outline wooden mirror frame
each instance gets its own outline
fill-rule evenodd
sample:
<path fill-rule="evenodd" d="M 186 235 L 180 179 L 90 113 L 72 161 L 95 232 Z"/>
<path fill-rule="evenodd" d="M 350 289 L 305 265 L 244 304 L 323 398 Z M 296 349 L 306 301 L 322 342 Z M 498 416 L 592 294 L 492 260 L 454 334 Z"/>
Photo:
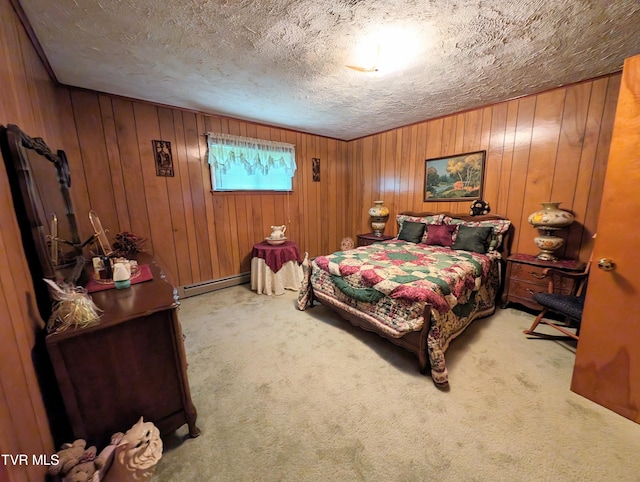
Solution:
<path fill-rule="evenodd" d="M 70 170 L 65 153 L 61 149 L 54 153 L 41 138 L 36 137 L 32 138 L 15 125 L 10 124 L 6 127 L 0 125 L 0 142 L 10 185 L 17 219 L 21 230 L 23 244 L 36 289 L 40 278 L 46 278 L 61 282 L 76 284 L 82 272 L 84 260 L 78 228 L 69 190 L 71 185 Z M 57 208 L 64 211 L 51 213 L 59 220 L 66 223 L 63 230 L 66 239 L 57 238 L 50 222 L 45 201 L 41 196 L 42 186 L 36 178 L 36 170 L 39 176 L 42 171 L 48 169 L 41 165 L 33 166 L 33 162 L 38 160 L 33 153 L 39 155 L 43 162 L 52 163 L 51 176 L 57 180 L 43 180 L 53 185 L 56 181 L 62 198 Z M 51 242 L 62 250 L 61 263 L 54 263 L 51 248 Z M 53 193 L 49 193 L 53 198 L 58 196 Z"/>

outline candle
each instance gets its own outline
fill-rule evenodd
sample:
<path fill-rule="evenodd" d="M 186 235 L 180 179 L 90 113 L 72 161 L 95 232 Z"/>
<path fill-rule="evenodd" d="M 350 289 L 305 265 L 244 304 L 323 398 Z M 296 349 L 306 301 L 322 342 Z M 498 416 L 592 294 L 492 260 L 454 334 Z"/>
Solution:
<path fill-rule="evenodd" d="M 58 264 L 58 223 L 57 218 L 55 213 L 53 213 L 51 223 L 51 243 L 50 247 L 51 251 L 51 259 L 54 266 Z"/>

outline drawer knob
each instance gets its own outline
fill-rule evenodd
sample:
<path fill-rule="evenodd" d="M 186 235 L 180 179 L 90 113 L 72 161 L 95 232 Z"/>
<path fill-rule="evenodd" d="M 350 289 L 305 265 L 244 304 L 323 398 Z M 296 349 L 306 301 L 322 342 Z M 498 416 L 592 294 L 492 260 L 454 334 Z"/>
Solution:
<path fill-rule="evenodd" d="M 530 271 L 529 274 L 533 277 L 540 280 L 545 278 L 546 277 L 544 274 L 532 271 Z"/>

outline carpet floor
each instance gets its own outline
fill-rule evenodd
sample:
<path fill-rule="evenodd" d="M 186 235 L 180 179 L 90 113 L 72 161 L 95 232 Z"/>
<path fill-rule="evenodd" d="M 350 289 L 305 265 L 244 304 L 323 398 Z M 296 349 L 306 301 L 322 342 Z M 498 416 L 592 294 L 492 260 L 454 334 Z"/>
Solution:
<path fill-rule="evenodd" d="M 569 390 L 575 353 L 575 343 L 526 338 L 522 331 L 530 326 L 533 315 L 513 308 L 498 309 L 493 316 L 475 321 L 446 351 L 450 388 L 439 390 L 428 376 L 419 375 L 416 357 L 372 333 L 353 327 L 321 304 L 302 313 L 295 308 L 296 292 L 288 292 L 280 296 L 259 296 L 243 285 L 184 299 L 179 314 L 184 330 L 192 397 L 198 411 L 199 438 L 189 439 L 185 426 L 164 440 L 164 453 L 153 477 L 153 482 L 196 481 L 606 481 L 640 481 L 640 426 L 574 393 Z"/>

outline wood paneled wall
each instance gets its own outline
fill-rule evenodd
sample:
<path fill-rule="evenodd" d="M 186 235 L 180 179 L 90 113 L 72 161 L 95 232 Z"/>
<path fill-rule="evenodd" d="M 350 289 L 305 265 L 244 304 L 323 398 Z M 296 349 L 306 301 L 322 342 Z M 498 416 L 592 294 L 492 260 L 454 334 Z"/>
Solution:
<path fill-rule="evenodd" d="M 576 215 L 576 223 L 562 233 L 567 239 L 563 255 L 587 259 L 590 254 L 600 200 L 620 75 L 614 75 L 389 131 L 349 142 L 345 142 L 237 120 L 200 114 L 76 89 L 68 89 L 79 140 L 79 153 L 70 157 L 74 179 L 80 179 L 72 188 L 81 227 L 87 236 L 91 231 L 85 214 L 90 209 L 95 209 L 112 234 L 129 230 L 149 239 L 147 248 L 163 260 L 176 284 L 183 286 L 227 277 L 249 271 L 251 246 L 268 235 L 272 224 L 287 224 L 289 237 L 312 256 L 337 250 L 342 237 L 370 231 L 366 211 L 375 199 L 383 199 L 393 214 L 386 233 L 396 234 L 393 215 L 405 209 L 468 212 L 470 202 L 423 202 L 424 159 L 478 150 L 487 150 L 483 198 L 490 203 L 493 212 L 507 216 L 516 227 L 512 250 L 536 254 L 533 238 L 537 233 L 527 222 L 528 215 L 539 208 L 542 201 L 559 201 Z M 296 145 L 298 167 L 292 193 L 211 193 L 204 132 L 213 131 L 292 143 Z M 176 177 L 156 177 L 151 139 L 171 140 Z M 321 158 L 321 182 L 311 182 L 311 157 Z"/>
<path fill-rule="evenodd" d="M 160 257 L 177 285 L 182 286 L 228 277 L 249 271 L 251 247 L 271 233 L 270 225 L 287 224 L 287 235 L 313 256 L 337 248 L 345 235 L 353 235 L 349 200 L 345 193 L 350 192 L 346 142 L 247 122 L 164 107 L 76 89 L 69 89 L 79 142 L 79 155 L 69 156 L 73 180 L 72 192 L 82 231 L 87 236 L 91 231 L 86 214 L 91 208 L 98 213 L 111 238 L 119 231 L 131 231 L 147 239 L 146 248 Z M 212 193 L 205 134 L 210 131 L 285 142 L 295 144 L 297 168 L 291 193 Z M 152 142 L 155 138 L 171 142 L 175 173 L 174 177 L 156 177 Z M 311 162 L 312 157 L 321 158 L 321 181 L 312 183 Z"/>
<path fill-rule="evenodd" d="M 38 314 L 31 277 L 22 246 L 20 231 L 16 220 L 4 163 L 0 163 L 0 267 L 0 368 L 0 454 L 27 454 L 31 463 L 31 454 L 52 454 L 54 447 L 41 393 L 32 358 L 37 334 L 44 326 Z M 32 135 L 45 138 L 54 146 L 62 146 L 63 138 L 59 130 L 58 99 L 59 90 L 51 82 L 19 20 L 8 0 L 0 0 L 0 83 L 2 90 L 0 97 L 0 125 L 17 124 Z M 4 465 L 0 460 L 0 480 L 42 482 L 47 467 L 31 465 L 26 466 Z"/>
<path fill-rule="evenodd" d="M 349 142 L 348 154 L 357 230 L 364 233 L 368 230 L 366 209 L 376 199 L 383 199 L 393 215 L 403 210 L 468 212 L 471 202 L 423 202 L 425 159 L 481 150 L 487 150 L 483 199 L 490 203 L 493 213 L 507 216 L 513 223 L 515 228 L 512 251 L 537 254 L 533 240 L 537 231 L 526 221 L 529 214 L 539 209 L 542 201 L 561 201 L 561 207 L 573 211 L 577 220 L 569 229 L 559 233 L 568 240 L 563 250 L 565 256 L 587 260 L 592 249 L 592 236 L 595 232 L 621 74 L 613 75 L 514 100 L 412 125 Z M 386 226 L 386 234 L 395 234 L 398 228 L 393 221 Z"/>

